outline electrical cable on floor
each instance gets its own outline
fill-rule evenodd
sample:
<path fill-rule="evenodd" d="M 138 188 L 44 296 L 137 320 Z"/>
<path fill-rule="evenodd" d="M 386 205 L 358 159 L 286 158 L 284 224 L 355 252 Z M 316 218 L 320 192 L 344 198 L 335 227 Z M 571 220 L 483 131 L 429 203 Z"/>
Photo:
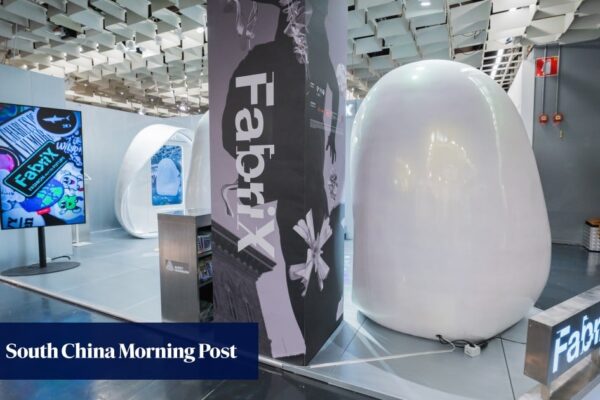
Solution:
<path fill-rule="evenodd" d="M 324 363 L 312 365 L 307 366 L 309 369 L 313 369 L 330 367 L 342 365 L 346 365 L 353 364 L 374 362 L 391 360 L 407 358 L 420 356 L 441 354 L 450 353 L 454 352 L 457 347 L 453 343 L 449 342 L 448 344 L 453 348 L 447 350 L 429 351 L 424 352 L 403 354 L 397 355 L 393 355 L 352 360 Z"/>
<path fill-rule="evenodd" d="M 66 258 L 67 260 L 71 260 L 71 257 L 67 255 L 61 255 L 63 256 L 58 256 L 50 259 L 52 260 L 50 261 L 54 261 L 58 259 Z"/>
<path fill-rule="evenodd" d="M 484 349 L 488 346 L 489 342 L 490 341 L 486 340 L 476 343 L 467 340 L 459 339 L 452 341 L 446 339 L 441 335 L 436 335 L 440 343 L 445 344 L 452 344 L 461 349 L 468 345 L 474 347 L 478 346 L 482 349 Z"/>

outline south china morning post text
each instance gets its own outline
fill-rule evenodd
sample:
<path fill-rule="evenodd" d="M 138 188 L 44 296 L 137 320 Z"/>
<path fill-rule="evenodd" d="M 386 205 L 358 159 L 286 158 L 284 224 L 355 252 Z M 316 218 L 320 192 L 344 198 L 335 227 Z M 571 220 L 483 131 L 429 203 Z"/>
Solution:
<path fill-rule="evenodd" d="M 66 343 L 59 347 L 50 342 L 37 347 L 23 347 L 15 343 L 10 343 L 5 346 L 4 358 L 9 360 L 14 359 L 57 359 L 61 358 L 66 360 L 75 359 L 163 359 L 180 360 L 184 363 L 191 363 L 208 358 L 215 359 L 238 359 L 236 345 L 221 347 L 215 347 L 208 343 L 200 343 L 196 346 L 183 347 L 179 346 L 174 346 L 170 343 L 162 347 L 141 347 L 133 343 L 120 343 L 115 347 L 108 347 L 96 346 L 91 343 L 84 344 L 78 343 Z"/>
<path fill-rule="evenodd" d="M 258 379 L 258 327 L 256 323 L 165 323 L 145 324 L 123 323 L 0 323 L 0 379 Z"/>

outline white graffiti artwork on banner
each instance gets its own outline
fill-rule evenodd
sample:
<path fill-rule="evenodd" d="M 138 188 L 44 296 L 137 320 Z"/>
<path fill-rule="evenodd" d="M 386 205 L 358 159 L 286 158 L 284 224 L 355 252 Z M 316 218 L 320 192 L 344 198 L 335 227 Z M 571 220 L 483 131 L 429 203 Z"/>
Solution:
<path fill-rule="evenodd" d="M 305 264 L 297 264 L 290 266 L 289 274 L 291 280 L 296 280 L 300 279 L 303 286 L 302 296 L 306 295 L 313 269 L 316 271 L 320 290 L 323 291 L 323 282 L 328 276 L 330 269 L 326 262 L 322 259 L 323 247 L 327 241 L 332 235 L 332 230 L 329 224 L 329 218 L 326 218 L 323 222 L 320 232 L 315 235 L 314 223 L 313 222 L 312 209 L 306 214 L 306 220 L 300 220 L 294 227 L 294 231 L 298 233 L 305 241 L 308 246 L 307 253 L 307 258 Z"/>

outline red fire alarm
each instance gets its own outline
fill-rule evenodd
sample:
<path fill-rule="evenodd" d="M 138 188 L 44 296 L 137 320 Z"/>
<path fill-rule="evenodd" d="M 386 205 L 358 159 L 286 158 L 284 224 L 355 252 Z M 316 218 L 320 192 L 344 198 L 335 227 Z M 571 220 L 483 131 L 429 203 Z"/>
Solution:
<path fill-rule="evenodd" d="M 536 77 L 541 77 L 556 76 L 558 73 L 559 59 L 556 55 L 551 57 L 544 57 L 536 59 Z"/>
<path fill-rule="evenodd" d="M 553 114 L 553 123 L 556 124 L 560 124 L 562 121 L 563 123 L 564 118 L 563 114 L 559 112 Z"/>
<path fill-rule="evenodd" d="M 549 120 L 549 116 L 545 113 L 543 113 L 539 115 L 538 120 L 541 125 L 546 124 Z"/>

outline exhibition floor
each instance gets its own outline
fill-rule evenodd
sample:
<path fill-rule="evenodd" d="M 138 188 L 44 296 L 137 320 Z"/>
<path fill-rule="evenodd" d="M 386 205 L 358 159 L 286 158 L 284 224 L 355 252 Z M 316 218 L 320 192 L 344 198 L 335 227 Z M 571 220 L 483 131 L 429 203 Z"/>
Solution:
<path fill-rule="evenodd" d="M 285 370 L 381 398 L 424 399 L 517 399 L 537 387 L 537 383 L 523 375 L 526 329 L 526 319 L 491 341 L 480 357 L 470 359 L 459 349 L 448 353 L 448 347 L 435 342 L 398 333 L 379 326 L 358 313 L 351 301 L 351 282 L 352 242 L 346 242 L 345 321 L 308 367 L 300 367 L 272 360 L 266 361 Z M 93 234 L 91 245 L 75 249 L 75 259 L 83 263 L 80 268 L 56 274 L 15 278 L 1 278 L 14 284 L 22 286 L 127 320 L 138 321 L 160 321 L 160 309 L 157 241 L 133 239 L 120 230 Z M 600 283 L 600 256 L 575 246 L 554 245 L 550 280 L 538 303 L 539 308 L 547 308 Z"/>
<path fill-rule="evenodd" d="M 139 322 L 161 322 L 160 289 L 158 262 L 158 239 L 134 239 L 122 229 L 92 233 L 91 244 L 80 247 L 74 247 L 74 255 L 72 259 L 81 263 L 80 267 L 59 273 L 13 278 L 0 277 L 0 279 L 110 315 L 123 319 Z"/>
<path fill-rule="evenodd" d="M 122 400 L 136 400 L 205 399 L 210 400 L 243 398 L 260 400 L 268 398 L 277 399 L 285 397 L 296 400 L 320 399 L 343 400 L 362 400 L 364 396 L 344 390 L 290 373 L 284 373 L 273 368 L 261 366 L 258 381 L 180 381 L 148 380 L 140 381 L 76 380 L 66 381 L 38 380 L 0 381 L 0 398 L 4 400 L 95 400 L 99 399 Z M 0 283 L 0 321 L 5 322 L 116 322 L 111 318 L 28 291 Z"/>

